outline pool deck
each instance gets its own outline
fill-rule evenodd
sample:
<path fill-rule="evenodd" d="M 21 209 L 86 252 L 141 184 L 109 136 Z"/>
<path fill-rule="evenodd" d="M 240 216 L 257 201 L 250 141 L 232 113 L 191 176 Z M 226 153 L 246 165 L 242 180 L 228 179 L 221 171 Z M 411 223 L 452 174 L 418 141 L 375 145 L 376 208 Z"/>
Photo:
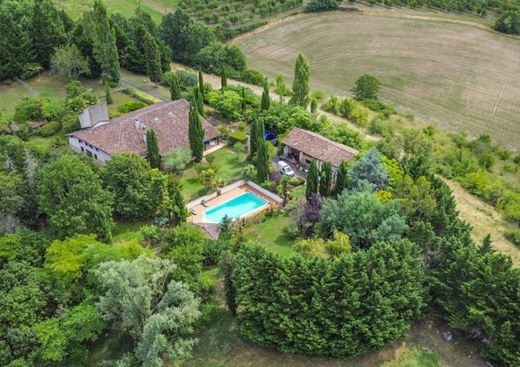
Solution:
<path fill-rule="evenodd" d="M 259 211 L 263 211 L 270 206 L 278 207 L 278 203 L 274 200 L 248 184 L 244 184 L 240 186 L 222 194 L 215 197 L 207 201 L 209 205 L 206 207 L 201 204 L 197 204 L 191 208 L 196 211 L 197 215 L 192 215 L 188 218 L 188 222 L 196 224 L 201 223 L 208 223 L 205 221 L 204 212 L 217 206 L 224 202 L 228 201 L 241 195 L 248 192 L 252 193 L 260 197 L 268 202 L 269 204 L 250 212 L 242 218 L 250 217 L 256 215 Z"/>

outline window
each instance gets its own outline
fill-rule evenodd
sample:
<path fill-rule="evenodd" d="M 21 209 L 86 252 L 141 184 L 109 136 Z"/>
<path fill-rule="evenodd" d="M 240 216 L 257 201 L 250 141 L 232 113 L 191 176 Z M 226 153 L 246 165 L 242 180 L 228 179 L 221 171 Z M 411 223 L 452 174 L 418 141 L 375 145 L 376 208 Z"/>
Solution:
<path fill-rule="evenodd" d="M 92 152 L 91 152 L 87 150 L 86 152 L 89 157 L 92 157 Z"/>
<path fill-rule="evenodd" d="M 81 151 L 84 152 L 84 148 L 82 147 L 81 146 Z"/>
<path fill-rule="evenodd" d="M 95 159 L 97 160 L 98 158 L 97 154 L 94 154 Z"/>

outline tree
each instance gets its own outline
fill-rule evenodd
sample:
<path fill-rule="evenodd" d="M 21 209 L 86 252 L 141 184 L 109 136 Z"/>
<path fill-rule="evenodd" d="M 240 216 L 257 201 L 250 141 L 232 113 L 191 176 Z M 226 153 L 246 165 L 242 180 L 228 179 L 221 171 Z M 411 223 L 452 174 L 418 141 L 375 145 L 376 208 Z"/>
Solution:
<path fill-rule="evenodd" d="M 227 87 L 227 73 L 225 68 L 222 68 L 221 71 L 220 75 L 221 79 L 221 90 Z"/>
<path fill-rule="evenodd" d="M 316 98 L 312 98 L 310 102 L 310 109 L 311 113 L 315 114 L 317 112 L 318 104 L 318 100 Z"/>
<path fill-rule="evenodd" d="M 201 161 L 203 157 L 204 147 L 204 130 L 197 110 L 192 104 L 190 109 L 189 118 L 189 129 L 188 131 L 190 146 L 194 160 L 197 162 Z"/>
<path fill-rule="evenodd" d="M 221 262 L 220 260 L 219 264 L 220 272 L 224 274 L 224 293 L 227 305 L 229 310 L 233 316 L 237 315 L 236 293 L 236 289 L 233 283 L 233 271 L 235 266 L 234 257 L 230 251 L 226 251 L 222 256 Z"/>
<path fill-rule="evenodd" d="M 356 99 L 358 100 L 373 99 L 378 99 L 378 95 L 380 88 L 380 84 L 379 80 L 374 77 L 370 75 L 365 74 L 356 81 L 355 86 L 352 90 Z"/>
<path fill-rule="evenodd" d="M 307 4 L 305 8 L 305 12 L 314 12 L 329 11 L 338 9 L 339 5 L 339 3 L 343 0 L 312 0 L 307 3 Z"/>
<path fill-rule="evenodd" d="M 143 39 L 144 43 L 143 44 L 146 56 L 146 73 L 152 82 L 156 84 L 161 80 L 162 73 L 161 64 L 161 56 L 156 42 L 153 37 L 150 33 L 146 31 Z"/>
<path fill-rule="evenodd" d="M 202 91 L 197 87 L 194 92 L 195 94 L 195 103 L 198 113 L 202 116 L 206 115 L 205 114 L 204 107 L 204 103 Z"/>
<path fill-rule="evenodd" d="M 100 65 L 103 72 L 112 82 L 118 82 L 120 78 L 120 71 L 118 50 L 117 49 L 114 29 L 111 27 L 106 8 L 100 0 L 95 0 L 92 11 L 88 13 L 86 25 L 87 31 L 93 46 L 93 53 L 96 60 Z"/>
<path fill-rule="evenodd" d="M 291 197 L 291 192 L 292 186 L 290 182 L 292 178 L 286 175 L 283 175 L 281 179 L 277 189 L 278 193 L 282 196 L 283 200 L 282 206 L 286 206 Z"/>
<path fill-rule="evenodd" d="M 372 148 L 367 155 L 358 160 L 349 170 L 349 173 L 352 178 L 352 186 L 355 188 L 360 187 L 365 180 L 371 187 L 374 191 L 384 189 L 388 184 L 389 178 L 385 167 L 382 162 L 378 152 L 376 148 Z"/>
<path fill-rule="evenodd" d="M 160 168 L 161 164 L 161 159 L 158 140 L 154 129 L 148 129 L 146 132 L 147 154 L 148 160 L 152 168 Z"/>
<path fill-rule="evenodd" d="M 306 198 L 309 199 L 313 194 L 317 194 L 318 192 L 319 173 L 318 172 L 317 161 L 313 160 L 310 165 L 307 179 L 306 184 Z"/>
<path fill-rule="evenodd" d="M 80 233 L 95 233 L 100 241 L 110 242 L 113 223 L 112 218 L 112 195 L 102 189 L 100 179 L 92 169 L 77 156 L 62 155 L 45 164 L 38 173 L 37 180 L 38 201 L 41 211 L 47 215 L 51 227 L 58 237 L 62 238 Z"/>
<path fill-rule="evenodd" d="M 263 120 L 255 119 L 251 125 L 249 141 L 249 155 L 252 160 L 257 153 L 258 147 L 258 141 L 261 139 L 263 142 L 265 133 L 265 128 Z"/>
<path fill-rule="evenodd" d="M 122 218 L 129 220 L 147 219 L 152 217 L 154 209 L 150 193 L 151 185 L 150 166 L 148 162 L 142 158 L 134 154 L 128 153 L 121 153 L 113 156 L 106 164 L 104 168 L 102 177 L 105 188 L 114 195 L 114 212 Z"/>
<path fill-rule="evenodd" d="M 264 87 L 261 99 L 261 110 L 268 110 L 270 106 L 269 88 L 267 84 L 265 84 Z"/>
<path fill-rule="evenodd" d="M 323 162 L 321 169 L 319 181 L 319 191 L 320 195 L 324 198 L 330 195 L 331 194 L 332 184 L 332 166 L 330 162 Z"/>
<path fill-rule="evenodd" d="M 58 11 L 50 0 L 46 0 L 35 1 L 32 14 L 30 35 L 33 41 L 33 45 L 36 61 L 46 68 L 50 67 L 51 57 L 55 48 L 65 43 L 66 38 L 64 26 Z"/>
<path fill-rule="evenodd" d="M 242 155 L 244 152 L 244 148 L 245 148 L 243 144 L 239 142 L 238 142 L 234 144 L 233 144 L 232 148 L 236 155 L 237 160 L 240 161 L 242 160 Z"/>
<path fill-rule="evenodd" d="M 113 102 L 112 96 L 111 94 L 111 90 L 109 84 L 110 83 L 105 83 L 105 100 L 108 105 L 112 104 Z"/>
<path fill-rule="evenodd" d="M 351 193 L 345 191 L 339 195 L 338 199 L 325 199 L 321 210 L 320 227 L 325 234 L 332 234 L 333 230 L 336 229 L 348 234 L 352 246 L 359 249 L 364 249 L 368 248 L 378 241 L 388 241 L 393 242 L 399 240 L 408 228 L 405 217 L 397 200 L 390 200 L 384 204 L 370 191 L 364 190 Z"/>
<path fill-rule="evenodd" d="M 495 23 L 494 28 L 500 32 L 511 34 L 520 34 L 520 3 L 512 3 L 504 6 L 504 7 L 499 13 L 499 15 Z"/>
<path fill-rule="evenodd" d="M 309 100 L 309 96 L 310 84 L 309 80 L 310 74 L 310 67 L 308 63 L 303 54 L 299 54 L 296 59 L 295 68 L 294 79 L 292 89 L 293 95 L 289 103 L 296 105 L 306 108 L 308 104 Z"/>
<path fill-rule="evenodd" d="M 181 99 L 182 97 L 181 92 L 181 88 L 180 84 L 179 79 L 176 74 L 172 73 L 172 75 L 170 81 L 170 89 L 171 99 L 172 101 Z"/>
<path fill-rule="evenodd" d="M 35 61 L 34 48 L 33 50 L 32 39 L 29 33 L 31 26 L 30 15 L 32 11 L 30 6 L 30 2 L 14 1 L 2 1 L 0 5 L 0 42 L 0 80 L 14 79 L 23 75 L 27 65 Z"/>
<path fill-rule="evenodd" d="M 134 353 L 144 367 L 154 367 L 172 363 L 188 357 L 195 342 L 190 336 L 193 324 L 200 316 L 199 306 L 200 302 L 190 290 L 187 285 L 172 278 L 175 273 L 176 265 L 169 260 L 158 259 L 154 260 L 143 256 L 133 261 L 107 262 L 100 265 L 95 274 L 100 283 L 103 294 L 96 306 L 106 321 L 120 323 L 135 341 Z"/>
<path fill-rule="evenodd" d="M 343 190 L 350 188 L 351 178 L 348 173 L 349 162 L 347 161 L 343 161 L 338 168 L 337 173 L 336 180 L 334 188 L 334 196 L 337 196 L 336 197 L 343 192 Z"/>
<path fill-rule="evenodd" d="M 257 136 L 257 146 L 258 152 L 257 150 L 256 160 L 257 178 L 260 183 L 267 181 L 269 177 L 269 158 L 267 144 L 268 144 L 263 138 L 263 136 Z"/>
<path fill-rule="evenodd" d="M 198 71 L 198 87 L 202 97 L 202 101 L 204 98 L 204 83 L 202 71 L 200 68 Z"/>
<path fill-rule="evenodd" d="M 171 170 L 175 172 L 179 172 L 183 170 L 191 162 L 192 156 L 192 151 L 188 148 L 181 147 L 172 150 L 167 153 L 163 159 L 163 164 L 166 169 Z"/>

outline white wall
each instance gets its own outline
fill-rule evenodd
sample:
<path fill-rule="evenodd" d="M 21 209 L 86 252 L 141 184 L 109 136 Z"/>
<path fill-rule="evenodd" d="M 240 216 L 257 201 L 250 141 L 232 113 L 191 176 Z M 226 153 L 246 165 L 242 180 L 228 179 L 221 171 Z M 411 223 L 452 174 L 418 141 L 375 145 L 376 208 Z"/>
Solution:
<path fill-rule="evenodd" d="M 111 159 L 111 155 L 95 147 L 88 144 L 84 141 L 74 136 L 68 136 L 69 145 L 73 151 L 79 154 L 84 153 L 88 155 L 102 163 L 106 163 L 107 161 Z"/>

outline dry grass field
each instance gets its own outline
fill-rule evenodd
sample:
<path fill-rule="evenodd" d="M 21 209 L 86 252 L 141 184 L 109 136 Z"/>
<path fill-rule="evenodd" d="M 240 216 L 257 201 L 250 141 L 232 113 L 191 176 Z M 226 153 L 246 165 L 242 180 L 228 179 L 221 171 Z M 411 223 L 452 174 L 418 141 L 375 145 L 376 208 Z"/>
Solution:
<path fill-rule="evenodd" d="M 463 129 L 474 135 L 489 133 L 495 140 L 516 150 L 520 150 L 520 39 L 501 35 L 485 29 L 484 25 L 450 19 L 402 14 L 381 9 L 377 12 L 341 12 L 307 15 L 292 17 L 239 37 L 235 41 L 244 51 L 251 67 L 258 69 L 272 78 L 281 73 L 291 83 L 295 56 L 300 52 L 304 53 L 310 61 L 312 71 L 311 78 L 312 88 L 323 90 L 329 94 L 348 95 L 356 79 L 366 73 L 376 76 L 382 83 L 382 99 L 395 104 L 402 112 L 412 112 L 428 122 L 445 129 Z"/>

